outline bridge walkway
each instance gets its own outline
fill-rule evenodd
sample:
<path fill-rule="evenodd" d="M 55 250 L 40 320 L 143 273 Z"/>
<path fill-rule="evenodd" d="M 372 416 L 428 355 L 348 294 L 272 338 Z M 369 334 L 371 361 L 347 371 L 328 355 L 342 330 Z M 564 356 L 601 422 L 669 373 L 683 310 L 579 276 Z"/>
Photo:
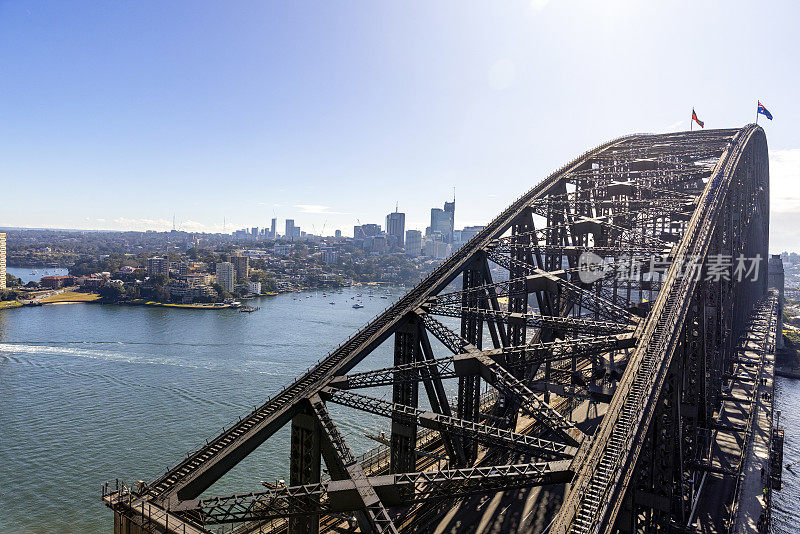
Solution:
<path fill-rule="evenodd" d="M 700 495 L 695 520 L 691 527 L 702 533 L 731 532 L 767 532 L 760 524 L 766 525 L 766 519 L 762 519 L 767 506 L 765 489 L 769 484 L 769 469 L 773 406 L 774 353 L 777 312 L 777 300 L 770 299 L 770 305 L 762 308 L 749 327 L 729 382 L 730 392 L 726 386 L 721 409 L 717 417 L 711 469 L 700 482 Z"/>

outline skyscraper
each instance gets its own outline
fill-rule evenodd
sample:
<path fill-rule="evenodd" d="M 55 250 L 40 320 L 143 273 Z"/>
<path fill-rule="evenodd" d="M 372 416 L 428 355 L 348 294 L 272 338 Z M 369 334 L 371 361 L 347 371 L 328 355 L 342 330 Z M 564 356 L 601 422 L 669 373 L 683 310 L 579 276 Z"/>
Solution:
<path fill-rule="evenodd" d="M 452 243 L 453 241 L 454 224 L 455 202 L 455 197 L 453 202 L 444 202 L 444 211 L 446 215 L 448 222 L 448 235 L 449 239 L 445 239 L 447 243 Z"/>
<path fill-rule="evenodd" d="M 386 217 L 386 234 L 393 235 L 397 238 L 397 242 L 400 247 L 404 247 L 405 219 L 405 214 L 397 211 L 390 213 Z"/>
<path fill-rule="evenodd" d="M 461 232 L 461 241 L 465 243 L 471 239 L 486 227 L 484 226 L 465 226 Z"/>
<path fill-rule="evenodd" d="M 236 278 L 239 283 L 244 283 L 248 280 L 249 274 L 249 257 L 241 255 L 241 253 L 236 253 L 230 256 L 229 260 L 234 266 L 236 273 Z"/>
<path fill-rule="evenodd" d="M 421 252 L 422 242 L 422 233 L 418 230 L 408 230 L 405 234 L 405 251 L 406 255 L 414 257 L 419 256 Z"/>
<path fill-rule="evenodd" d="M 269 237 L 273 239 L 277 238 L 276 231 L 277 218 L 272 218 L 271 223 L 270 233 Z"/>
<path fill-rule="evenodd" d="M 381 226 L 373 223 L 369 223 L 358 226 L 354 226 L 354 239 L 362 239 L 380 234 L 381 230 Z"/>
<path fill-rule="evenodd" d="M 285 232 L 284 237 L 287 239 L 292 240 L 295 234 L 294 229 L 295 228 L 293 219 L 286 219 L 285 224 Z"/>
<path fill-rule="evenodd" d="M 227 291 L 233 291 L 235 284 L 235 277 L 236 275 L 234 265 L 229 262 L 220 262 L 216 264 L 216 274 L 217 282 Z"/>
<path fill-rule="evenodd" d="M 0 290 L 6 289 L 6 233 L 0 233 Z"/>
<path fill-rule="evenodd" d="M 445 243 L 451 243 L 453 238 L 454 218 L 454 203 L 445 203 L 445 207 L 451 207 L 451 210 L 445 210 L 438 208 L 431 208 L 431 219 L 430 230 L 431 234 L 439 233 Z"/>

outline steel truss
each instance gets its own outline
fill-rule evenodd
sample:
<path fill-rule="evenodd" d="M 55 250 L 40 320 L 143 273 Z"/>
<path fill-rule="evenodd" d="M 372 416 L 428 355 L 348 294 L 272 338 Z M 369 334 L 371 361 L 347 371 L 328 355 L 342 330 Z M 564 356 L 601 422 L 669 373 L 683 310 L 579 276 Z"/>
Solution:
<path fill-rule="evenodd" d="M 376 490 L 382 501 L 391 506 L 407 505 L 419 502 L 427 502 L 507 489 L 561 483 L 569 480 L 573 476 L 568 459 L 558 461 L 426 471 L 370 477 L 367 482 Z M 350 496 L 356 491 L 352 481 L 330 481 L 325 483 L 286 487 L 259 492 L 194 500 L 184 503 L 180 509 L 197 513 L 207 525 L 260 521 L 266 521 L 277 518 L 300 515 L 317 515 L 341 512 L 358 512 L 361 508 Z M 404 488 L 414 490 L 403 492 L 397 490 Z"/>
<path fill-rule="evenodd" d="M 162 507 L 197 528 L 225 522 L 298 533 L 336 527 L 353 514 L 362 532 L 390 532 L 428 528 L 441 511 L 427 501 L 455 500 L 476 493 L 536 486 L 564 488 L 563 504 L 553 517 L 551 533 L 630 532 L 671 527 L 686 520 L 698 496 L 696 481 L 708 465 L 713 413 L 722 400 L 722 377 L 731 371 L 737 337 L 746 325 L 748 313 L 766 292 L 766 276 L 754 281 L 712 278 L 703 266 L 712 255 L 766 257 L 769 189 L 766 140 L 762 129 L 751 124 L 741 129 L 622 137 L 583 154 L 524 194 L 406 295 L 275 396 L 135 494 L 137 499 Z M 211 485 L 287 423 L 291 425 L 289 484 L 263 492 L 198 499 Z M 369 462 L 357 459 L 326 406 L 330 402 L 388 418 L 392 432 Z M 381 369 L 350 371 L 391 338 L 394 364 Z M 377 387 L 391 388 L 391 402 L 351 390 Z M 603 261 L 598 275 L 585 277 L 588 254 Z M 444 382 L 457 379 L 458 399 L 449 396 Z M 430 410 L 420 408 L 420 383 Z M 603 414 L 585 406 L 603 401 Z M 481 396 L 482 382 L 491 386 L 493 393 Z M 322 479 L 322 460 L 332 479 Z"/>

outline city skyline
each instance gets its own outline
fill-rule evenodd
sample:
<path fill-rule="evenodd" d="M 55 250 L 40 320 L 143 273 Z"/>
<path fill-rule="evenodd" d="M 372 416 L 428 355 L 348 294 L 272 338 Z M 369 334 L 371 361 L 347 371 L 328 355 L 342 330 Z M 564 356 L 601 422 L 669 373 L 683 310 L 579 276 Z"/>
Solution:
<path fill-rule="evenodd" d="M 9 204 L 0 215 L 0 226 L 125 230 L 171 230 L 173 216 L 182 230 L 208 232 L 269 225 L 270 218 L 294 219 L 305 228 L 338 228 L 346 232 L 358 221 L 380 223 L 398 201 L 406 217 L 406 228 L 425 229 L 429 210 L 458 191 L 459 207 L 454 226 L 481 225 L 557 167 L 602 140 L 637 131 L 658 132 L 688 129 L 692 107 L 710 128 L 735 127 L 755 120 L 756 100 L 762 100 L 776 120 L 762 119 L 770 145 L 772 189 L 772 250 L 789 249 L 800 240 L 800 202 L 792 190 L 800 177 L 800 134 L 792 126 L 800 114 L 793 92 L 799 76 L 790 66 L 799 60 L 791 23 L 800 17 L 800 6 L 787 2 L 771 4 L 767 23 L 759 6 L 732 1 L 722 13 L 711 5 L 686 2 L 661 6 L 621 0 L 602 5 L 587 0 L 568 4 L 539 0 L 488 7 L 467 3 L 362 4 L 351 9 L 307 4 L 217 6 L 201 3 L 111 5 L 88 2 L 77 4 L 0 4 L 0 47 L 15 51 L 5 59 L 0 112 L 6 126 L 0 134 L 3 185 L 16 184 L 35 201 Z M 607 57 L 618 57 L 623 75 L 605 68 Z"/>
<path fill-rule="evenodd" d="M 325 233 L 314 233 L 314 225 L 308 232 L 309 227 L 303 225 L 295 218 L 282 219 L 277 217 L 271 217 L 265 226 L 251 226 L 245 225 L 234 227 L 224 222 L 220 231 L 183 229 L 181 222 L 163 220 L 159 221 L 158 227 L 140 229 L 134 228 L 94 228 L 82 227 L 70 228 L 53 226 L 49 227 L 0 226 L 4 229 L 50 230 L 89 231 L 157 231 L 161 232 L 175 230 L 190 233 L 203 233 L 229 235 L 233 235 L 239 232 L 244 231 L 251 235 L 253 230 L 259 230 L 258 235 L 266 238 L 285 237 L 289 236 L 289 223 L 294 231 L 302 229 L 302 233 L 323 237 L 334 237 L 336 232 L 343 232 L 343 228 L 335 228 L 328 226 L 323 226 Z M 401 227 L 407 230 L 417 230 L 423 232 L 430 223 L 420 223 L 418 228 L 411 228 L 405 224 L 405 212 L 398 212 L 399 208 L 396 204 L 395 210 L 383 216 L 386 221 L 394 214 L 403 215 Z M 384 227 L 377 223 L 368 222 L 364 224 L 374 224 L 381 227 L 382 231 L 388 233 L 388 224 Z M 283 234 L 278 230 L 280 221 L 284 221 L 284 229 Z M 344 237 L 355 237 L 345 232 L 350 226 L 345 226 Z M 431 208 L 434 210 L 443 211 L 439 208 Z M 445 206 L 452 203 L 444 201 Z M 358 221 L 361 219 L 357 216 L 354 220 Z M 481 225 L 464 225 L 465 227 Z M 266 235 L 261 232 L 266 232 L 271 235 Z M 168 223 L 170 227 L 164 227 Z"/>

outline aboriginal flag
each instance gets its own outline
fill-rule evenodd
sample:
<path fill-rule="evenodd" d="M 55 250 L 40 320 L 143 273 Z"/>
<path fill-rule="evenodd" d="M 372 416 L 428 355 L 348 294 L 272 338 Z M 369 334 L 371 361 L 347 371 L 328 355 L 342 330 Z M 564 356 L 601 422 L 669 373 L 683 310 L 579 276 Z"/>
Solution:
<path fill-rule="evenodd" d="M 702 129 L 704 126 L 704 122 L 700 120 L 699 119 L 696 114 L 695 110 L 693 108 L 692 113 L 692 120 L 695 121 Z"/>

